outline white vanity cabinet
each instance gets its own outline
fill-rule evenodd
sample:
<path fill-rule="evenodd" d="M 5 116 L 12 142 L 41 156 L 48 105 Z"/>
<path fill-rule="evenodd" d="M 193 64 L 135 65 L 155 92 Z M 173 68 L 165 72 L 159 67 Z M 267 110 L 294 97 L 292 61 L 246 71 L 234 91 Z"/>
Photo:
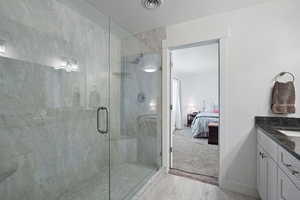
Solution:
<path fill-rule="evenodd" d="M 260 146 L 261 145 L 257 145 L 257 186 L 258 192 L 261 198 L 263 199 L 267 199 L 267 180 L 268 176 L 267 175 L 267 160 L 263 157 L 264 151 Z"/>
<path fill-rule="evenodd" d="M 268 157 L 267 160 L 267 196 L 268 200 L 276 200 L 277 194 L 277 166 L 275 162 L 272 158 Z"/>
<path fill-rule="evenodd" d="M 273 155 L 269 153 L 262 147 L 262 143 L 263 143 L 269 138 L 264 138 L 264 134 L 261 138 L 262 140 L 258 142 L 257 149 L 257 186 L 259 194 L 262 200 L 276 200 L 277 192 L 277 170 L 276 159 L 277 157 L 276 154 L 274 159 L 274 154 Z M 271 141 L 267 141 L 269 142 L 265 144 L 268 144 L 267 149 L 271 149 L 273 153 L 274 153 L 274 147 L 276 150 L 276 144 Z"/>
<path fill-rule="evenodd" d="M 300 175 L 298 172 L 298 167 L 300 167 L 300 161 L 295 158 L 289 153 L 258 129 L 257 134 L 257 188 L 259 195 L 262 200 L 300 200 Z"/>
<path fill-rule="evenodd" d="M 300 198 L 300 192 L 298 188 L 296 186 L 288 177 L 282 170 L 278 170 L 278 182 L 277 186 L 278 196 L 278 200 L 299 200 Z"/>

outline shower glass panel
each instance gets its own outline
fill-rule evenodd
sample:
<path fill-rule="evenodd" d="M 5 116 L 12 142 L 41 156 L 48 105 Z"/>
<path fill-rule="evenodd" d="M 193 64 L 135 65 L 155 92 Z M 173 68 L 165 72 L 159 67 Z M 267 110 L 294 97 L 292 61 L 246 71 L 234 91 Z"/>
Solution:
<path fill-rule="evenodd" d="M 111 22 L 110 27 L 111 38 L 110 41 L 111 72 L 110 85 L 111 124 L 110 135 L 110 159 L 111 179 L 110 183 L 111 199 L 113 200 L 130 199 L 161 166 L 161 73 L 161 57 L 159 52 L 152 51 L 149 47 L 132 35 L 113 22 Z"/>
<path fill-rule="evenodd" d="M 160 53 L 151 50 L 145 44 L 101 14 L 93 5 L 83 0 L 25 0 L 0 0 L 0 168 L 0 200 L 115 200 L 130 199 L 138 190 L 161 166 L 161 62 Z"/>
<path fill-rule="evenodd" d="M 1 42 L 0 69 L 0 200 L 73 200 L 109 200 L 109 135 L 101 134 L 97 131 L 97 110 L 99 106 L 108 107 L 109 99 L 109 20 L 91 6 L 78 0 L 28 0 L 24 1 L 16 0 L 0 0 L 0 38 Z M 99 129 L 106 131 L 105 110 L 98 110 Z"/>

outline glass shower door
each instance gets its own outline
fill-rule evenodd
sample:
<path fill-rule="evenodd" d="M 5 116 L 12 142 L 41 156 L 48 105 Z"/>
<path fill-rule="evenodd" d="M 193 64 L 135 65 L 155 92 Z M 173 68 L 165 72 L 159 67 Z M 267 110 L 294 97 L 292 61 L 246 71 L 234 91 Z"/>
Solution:
<path fill-rule="evenodd" d="M 86 97 L 87 99 L 87 109 L 90 114 L 87 120 L 87 125 L 83 131 L 84 134 L 89 136 L 91 142 L 87 147 L 88 151 L 86 155 L 92 157 L 90 165 L 95 169 L 87 168 L 88 172 L 90 169 L 94 170 L 93 175 L 82 186 L 86 184 L 83 195 L 76 195 L 78 199 L 74 200 L 80 200 L 84 199 L 91 200 L 110 200 L 109 185 L 110 174 L 109 155 L 109 148 L 110 144 L 109 137 L 109 96 L 110 92 L 109 87 L 109 21 L 108 19 L 100 35 L 90 38 L 91 41 L 94 40 L 95 48 L 91 59 L 94 64 L 92 65 L 88 65 L 86 73 L 87 93 Z"/>
<path fill-rule="evenodd" d="M 161 166 L 161 126 L 160 122 L 161 116 L 161 59 L 159 53 L 151 53 L 151 50 L 140 40 L 113 22 L 110 25 L 110 186 L 111 200 L 130 200 L 135 194 Z"/>
<path fill-rule="evenodd" d="M 109 136 L 107 132 L 108 125 L 107 109 L 109 105 L 109 20 L 86 2 L 79 0 L 50 0 L 46 1 L 34 0 L 21 1 L 17 0 L 0 0 L 0 94 L 1 98 L 0 105 L 0 200 L 109 200 Z"/>
<path fill-rule="evenodd" d="M 109 20 L 90 4 L 82 0 L 50 0 L 46 1 L 36 0 L 0 0 L 0 167 L 0 200 L 114 200 L 129 199 L 138 189 L 161 166 L 160 147 L 161 130 L 160 119 L 160 94 L 160 54 L 151 53 L 147 47 L 135 37 Z"/>

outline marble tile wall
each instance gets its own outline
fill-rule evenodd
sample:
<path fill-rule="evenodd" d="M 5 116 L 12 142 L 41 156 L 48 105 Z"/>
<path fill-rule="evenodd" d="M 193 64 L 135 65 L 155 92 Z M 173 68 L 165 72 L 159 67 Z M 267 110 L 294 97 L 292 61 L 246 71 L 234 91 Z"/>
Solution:
<path fill-rule="evenodd" d="M 166 28 L 158 28 L 148 31 L 135 34 L 133 38 L 129 38 L 122 41 L 122 49 L 126 49 L 127 51 L 123 52 L 122 69 L 121 100 L 121 118 L 123 119 L 121 123 L 121 135 L 128 137 L 135 138 L 136 140 L 137 159 L 138 163 L 155 168 L 159 168 L 161 165 L 161 96 L 161 66 L 162 40 L 166 39 Z M 145 68 L 150 67 L 157 67 L 157 71 L 151 73 L 145 72 Z"/>
<path fill-rule="evenodd" d="M 165 27 L 162 27 L 151 30 L 134 34 L 134 37 L 128 37 L 123 39 L 122 42 L 123 50 L 122 55 L 125 56 L 133 56 L 142 53 L 157 53 L 161 55 L 162 45 L 162 40 L 165 40 L 167 36 Z"/>
<path fill-rule="evenodd" d="M 115 71 L 118 73 L 112 73 L 112 79 L 120 78 L 120 82 L 121 86 L 120 91 L 121 95 L 120 110 L 120 124 L 121 128 L 120 132 L 112 135 L 112 163 L 124 162 L 134 162 L 137 164 L 142 164 L 156 168 L 160 166 L 161 160 L 160 154 L 161 146 L 161 79 L 161 41 L 166 38 L 166 31 L 164 27 L 152 30 L 133 35 L 126 35 L 122 38 L 121 53 L 122 58 L 120 71 Z M 146 73 L 142 67 L 153 65 L 158 67 L 157 71 L 153 73 Z M 138 102 L 138 95 L 142 96 L 145 95 L 145 102 Z M 140 130 L 144 130 L 143 134 Z M 135 63 L 139 60 L 139 63 Z"/>
<path fill-rule="evenodd" d="M 159 141 L 161 137 L 161 129 L 159 121 L 160 119 L 161 95 L 161 58 L 160 54 L 154 53 L 146 53 L 148 54 L 130 56 L 124 57 L 122 68 L 124 76 L 122 76 L 121 93 L 121 114 L 122 118 L 121 125 L 121 135 L 138 139 L 137 140 L 137 159 L 139 163 L 154 167 L 152 166 L 158 167 L 157 162 L 157 155 L 160 150 Z M 157 67 L 155 72 L 145 72 L 145 66 L 151 66 Z"/>
<path fill-rule="evenodd" d="M 167 38 L 166 29 L 165 27 L 161 27 L 147 31 L 135 34 L 135 35 L 139 40 L 143 42 L 150 52 L 155 52 L 161 54 L 162 44 L 162 40 L 164 40 Z"/>
<path fill-rule="evenodd" d="M 54 0 L 45 1 L 35 0 L 22 1 L 16 0 L 0 0 L 0 39 L 6 41 L 6 53 L 0 56 L 0 151 L 0 164 L 0 174 L 12 173 L 0 181 L 0 200 L 50 200 L 58 199 L 71 189 L 86 182 L 104 172 L 101 181 L 108 182 L 108 174 L 106 169 L 108 165 L 108 137 L 97 133 L 96 128 L 96 106 L 108 105 L 108 87 L 109 83 L 108 68 L 108 22 L 102 26 L 67 6 L 62 1 Z M 64 69 L 55 69 L 62 66 L 64 58 L 78 60 L 79 71 L 68 72 Z M 115 49 L 120 48 L 120 43 L 115 37 Z M 102 195 L 108 195 L 108 191 Z"/>
<path fill-rule="evenodd" d="M 139 53 L 146 53 L 143 59 L 143 63 L 160 66 L 160 53 L 151 53 L 151 47 L 117 27 L 116 34 L 112 33 L 109 42 L 108 19 L 82 0 L 51 0 L 47 1 L 33 0 L 22 1 L 16 0 L 0 0 L 0 40 L 5 40 L 6 52 L 0 56 L 0 200 L 51 200 L 65 198 L 72 193 L 73 188 L 82 188 L 82 185 L 89 185 L 95 182 L 103 184 L 102 199 L 108 199 L 108 184 L 109 140 L 107 135 L 99 135 L 96 129 L 96 107 L 101 106 L 110 106 L 111 160 L 114 166 L 119 165 L 126 162 L 140 164 L 153 167 L 158 165 L 155 160 L 159 152 L 160 128 L 160 88 L 161 82 L 160 69 L 154 73 L 144 73 L 142 63 L 138 65 L 125 62 L 120 59 L 135 59 Z M 78 62 L 79 70 L 70 72 L 65 69 L 60 69 L 66 59 Z M 141 92 L 145 92 L 146 100 L 141 103 L 137 103 L 137 95 Z"/>

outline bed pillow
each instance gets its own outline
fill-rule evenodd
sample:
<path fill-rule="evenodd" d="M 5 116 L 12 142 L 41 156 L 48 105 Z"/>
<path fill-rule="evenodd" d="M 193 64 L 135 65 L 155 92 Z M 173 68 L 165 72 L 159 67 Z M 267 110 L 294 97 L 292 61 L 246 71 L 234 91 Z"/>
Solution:
<path fill-rule="evenodd" d="M 213 113 L 219 113 L 219 109 L 215 109 L 214 108 Z"/>

